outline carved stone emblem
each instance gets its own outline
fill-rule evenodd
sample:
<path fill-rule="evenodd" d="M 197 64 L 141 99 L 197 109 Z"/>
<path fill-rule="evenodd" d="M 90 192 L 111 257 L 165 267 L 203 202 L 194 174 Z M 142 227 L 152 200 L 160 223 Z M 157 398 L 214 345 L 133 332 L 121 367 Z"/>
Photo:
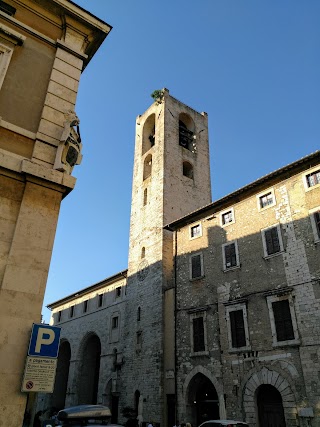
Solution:
<path fill-rule="evenodd" d="M 64 123 L 64 128 L 60 139 L 60 143 L 57 150 L 54 168 L 55 169 L 71 174 L 74 166 L 80 164 L 82 159 L 82 155 L 81 152 L 82 148 L 79 125 L 80 121 L 74 111 L 70 110 L 65 113 L 66 119 Z"/>

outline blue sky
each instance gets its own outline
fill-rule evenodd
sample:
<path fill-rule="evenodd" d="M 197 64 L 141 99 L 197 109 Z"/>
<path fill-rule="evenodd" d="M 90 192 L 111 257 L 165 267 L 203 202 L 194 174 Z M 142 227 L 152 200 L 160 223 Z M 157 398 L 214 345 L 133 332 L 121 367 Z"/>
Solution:
<path fill-rule="evenodd" d="M 320 0 L 134 0 L 73 0 L 78 4 L 111 25 L 113 29 L 82 75 L 76 109 L 81 122 L 80 127 L 83 144 L 83 163 L 74 169 L 73 175 L 77 177 L 77 187 L 62 203 L 45 297 L 44 306 L 127 268 L 129 225 L 135 128 L 135 117 L 144 112 L 152 102 L 150 95 L 155 89 L 168 88 L 171 95 L 198 111 L 208 112 L 213 201 L 247 184 L 268 173 L 319 149 L 320 131 Z M 44 319 L 49 322 L 50 312 L 43 308 Z"/>

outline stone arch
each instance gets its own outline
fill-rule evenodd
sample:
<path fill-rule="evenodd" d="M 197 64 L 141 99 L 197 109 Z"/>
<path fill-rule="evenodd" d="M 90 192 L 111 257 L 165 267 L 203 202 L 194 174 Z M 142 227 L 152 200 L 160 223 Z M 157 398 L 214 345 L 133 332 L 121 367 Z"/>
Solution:
<path fill-rule="evenodd" d="M 272 385 L 280 394 L 282 399 L 285 418 L 287 427 L 296 426 L 296 415 L 297 411 L 296 406 L 296 399 L 293 387 L 285 377 L 274 369 L 264 367 L 259 371 L 255 371 L 248 375 L 247 379 L 243 388 L 243 409 L 246 421 L 247 421 L 251 427 L 259 425 L 258 421 L 257 406 L 256 401 L 258 388 L 263 385 Z"/>
<path fill-rule="evenodd" d="M 153 112 L 146 120 L 143 126 L 142 148 L 142 155 L 146 153 L 149 149 L 155 145 L 155 115 Z"/>
<path fill-rule="evenodd" d="M 83 338 L 79 347 L 78 354 L 78 359 L 80 360 L 80 364 L 78 372 L 77 384 L 78 398 L 78 404 L 96 404 L 97 402 L 100 366 L 101 342 L 97 334 L 93 332 L 88 332 Z"/>
<path fill-rule="evenodd" d="M 183 386 L 183 402 L 181 402 L 183 405 L 183 413 L 178 416 L 181 418 L 190 419 L 194 422 L 191 424 L 196 424 L 195 420 L 192 420 L 193 415 L 191 414 L 191 410 L 188 406 L 189 394 L 191 385 L 193 380 L 199 375 L 204 377 L 211 382 L 216 392 L 218 401 L 219 409 L 219 419 L 226 419 L 226 414 L 224 398 L 223 390 L 223 386 L 209 370 L 201 366 L 196 366 L 189 373 L 185 379 Z"/>
<path fill-rule="evenodd" d="M 69 341 L 66 339 L 62 339 L 59 347 L 59 351 L 55 381 L 53 394 L 52 395 L 51 405 L 59 410 L 64 408 L 66 399 L 67 393 L 71 355 L 71 347 Z"/>
<path fill-rule="evenodd" d="M 195 125 L 193 120 L 190 116 L 185 113 L 181 113 L 179 116 L 179 145 L 193 152 L 195 151 L 195 141 L 194 137 L 195 131 Z"/>

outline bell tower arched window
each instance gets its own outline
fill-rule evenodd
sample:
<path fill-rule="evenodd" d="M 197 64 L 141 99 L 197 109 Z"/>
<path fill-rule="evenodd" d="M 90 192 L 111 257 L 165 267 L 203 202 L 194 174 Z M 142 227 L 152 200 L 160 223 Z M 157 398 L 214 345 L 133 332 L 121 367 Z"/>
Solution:
<path fill-rule="evenodd" d="M 150 154 L 145 158 L 144 165 L 143 178 L 144 180 L 150 176 L 152 171 L 152 155 Z"/>
<path fill-rule="evenodd" d="M 195 146 L 195 140 L 194 136 L 195 128 L 193 120 L 186 114 L 185 113 L 181 113 L 179 117 L 179 145 L 189 150 L 190 151 L 195 152 L 196 147 Z"/>
<path fill-rule="evenodd" d="M 142 151 L 142 155 L 146 153 L 149 149 L 155 145 L 155 114 L 151 114 L 147 119 L 144 124 L 143 128 Z"/>

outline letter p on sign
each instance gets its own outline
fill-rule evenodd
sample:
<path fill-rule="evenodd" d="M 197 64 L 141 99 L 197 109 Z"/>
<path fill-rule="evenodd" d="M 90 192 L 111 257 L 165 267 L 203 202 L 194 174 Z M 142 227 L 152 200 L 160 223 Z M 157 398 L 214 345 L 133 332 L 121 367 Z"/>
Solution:
<path fill-rule="evenodd" d="M 55 335 L 54 331 L 46 328 L 40 327 L 38 330 L 38 334 L 37 336 L 35 348 L 35 352 L 40 354 L 41 352 L 41 346 L 44 345 L 49 345 L 53 343 L 54 341 Z"/>
<path fill-rule="evenodd" d="M 33 356 L 48 357 L 56 358 L 58 354 L 61 328 L 42 324 L 33 324 L 28 353 L 29 356 Z"/>

